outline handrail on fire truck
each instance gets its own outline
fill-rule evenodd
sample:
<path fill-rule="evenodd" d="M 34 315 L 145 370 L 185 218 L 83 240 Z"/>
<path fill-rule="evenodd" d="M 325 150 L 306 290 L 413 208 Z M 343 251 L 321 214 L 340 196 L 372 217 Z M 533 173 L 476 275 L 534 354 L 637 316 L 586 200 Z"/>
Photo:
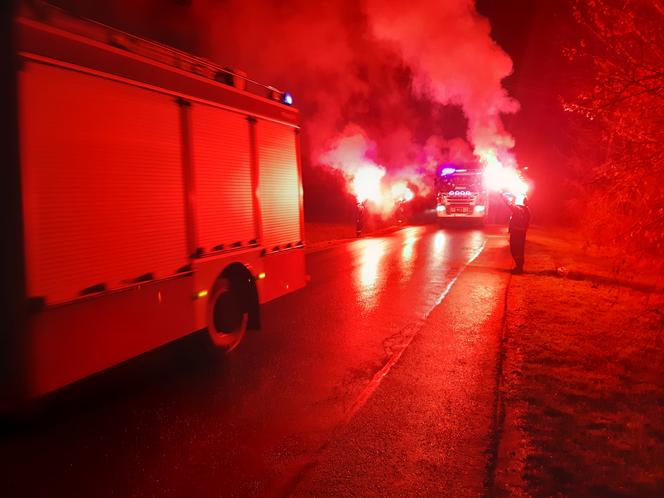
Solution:
<path fill-rule="evenodd" d="M 21 3 L 23 14 L 27 17 L 31 17 L 39 21 L 48 21 L 49 25 L 68 32 L 86 37 L 135 54 L 191 73 L 242 90 L 274 100 L 291 104 L 290 94 L 248 78 L 242 71 L 222 67 L 207 59 L 190 54 L 164 44 L 137 36 L 107 25 L 95 20 L 79 16 L 75 16 L 59 7 L 42 0 Z"/>

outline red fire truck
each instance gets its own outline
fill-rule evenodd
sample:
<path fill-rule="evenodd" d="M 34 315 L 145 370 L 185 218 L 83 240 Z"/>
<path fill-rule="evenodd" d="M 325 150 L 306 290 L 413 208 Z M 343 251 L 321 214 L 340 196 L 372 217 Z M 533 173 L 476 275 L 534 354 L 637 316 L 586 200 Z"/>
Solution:
<path fill-rule="evenodd" d="M 437 218 L 440 223 L 456 218 L 483 224 L 487 218 L 489 205 L 489 193 L 484 183 L 483 170 L 476 165 L 462 166 L 443 164 L 438 168 L 435 181 L 437 202 L 436 209 Z"/>
<path fill-rule="evenodd" d="M 7 177 L 15 186 L 5 208 L 15 202 L 10 225 L 17 227 L 9 253 L 15 260 L 4 268 L 14 280 L 15 295 L 8 302 L 10 329 L 3 340 L 2 393 L 39 396 L 195 331 L 207 329 L 212 344 L 231 351 L 249 329 L 259 327 L 259 305 L 305 286 L 301 168 L 299 159 L 298 114 L 289 95 L 187 53 L 86 20 L 75 18 L 56 8 L 34 2 L 12 15 L 13 51 L 9 58 L 16 68 L 3 83 L 15 91 L 15 112 L 9 114 L 14 126 L 15 157 Z"/>

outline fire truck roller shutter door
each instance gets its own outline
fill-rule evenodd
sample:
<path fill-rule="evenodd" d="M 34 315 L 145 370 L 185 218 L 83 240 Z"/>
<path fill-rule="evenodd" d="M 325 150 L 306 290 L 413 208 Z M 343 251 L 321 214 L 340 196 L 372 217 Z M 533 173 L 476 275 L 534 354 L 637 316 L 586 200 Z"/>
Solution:
<path fill-rule="evenodd" d="M 258 120 L 256 130 L 259 172 L 259 196 L 261 209 L 262 231 L 262 241 L 265 248 L 264 269 L 267 275 L 262 286 L 261 301 L 265 302 L 305 286 L 304 253 L 296 244 L 303 239 L 300 206 L 300 185 L 296 130 L 291 126 L 262 120 Z"/>
<path fill-rule="evenodd" d="M 45 297 L 48 303 L 65 301 L 79 296 L 83 289 L 100 284 L 112 289 L 142 275 L 151 274 L 156 279 L 172 275 L 187 262 L 179 107 L 170 96 L 85 73 L 40 63 L 26 62 L 20 76 L 20 117 L 28 295 Z"/>
<path fill-rule="evenodd" d="M 249 126 L 246 116 L 210 106 L 193 103 L 191 112 L 194 175 L 197 217 L 196 221 L 198 245 L 208 252 L 219 246 L 229 247 L 238 242 L 245 246 L 249 241 L 257 238 L 253 207 L 251 164 L 251 154 Z"/>
<path fill-rule="evenodd" d="M 299 174 L 297 158 L 295 128 L 279 123 L 258 120 L 257 127 L 258 160 L 259 164 L 259 191 L 262 217 L 263 237 L 263 244 L 269 252 L 275 247 L 287 244 L 295 244 L 302 239 L 302 232 L 299 202 Z"/>

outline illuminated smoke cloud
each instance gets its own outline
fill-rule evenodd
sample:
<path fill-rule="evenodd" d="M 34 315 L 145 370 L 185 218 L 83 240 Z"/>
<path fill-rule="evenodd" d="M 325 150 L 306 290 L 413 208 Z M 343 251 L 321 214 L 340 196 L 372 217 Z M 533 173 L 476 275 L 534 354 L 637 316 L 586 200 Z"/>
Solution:
<path fill-rule="evenodd" d="M 491 38 L 489 21 L 477 14 L 473 0 L 329 0 L 325 2 L 265 0 L 138 0 L 115 0 L 117 19 L 125 12 L 129 23 L 157 26 L 158 36 L 173 30 L 172 40 L 184 40 L 199 53 L 224 65 L 245 70 L 253 78 L 292 92 L 302 117 L 305 166 L 324 165 L 343 171 L 346 178 L 353 178 L 356 162 L 330 161 L 336 157 L 335 148 L 354 136 L 363 136 L 371 146 L 372 161 L 386 171 L 383 183 L 405 180 L 420 194 L 427 191 L 431 171 L 443 161 L 472 163 L 478 157 L 486 165 L 516 165 L 512 153 L 513 139 L 504 129 L 500 115 L 517 111 L 518 104 L 508 96 L 500 82 L 513 71 L 511 60 Z M 465 121 L 450 133 L 450 120 L 444 109 L 456 106 L 462 109 Z M 466 138 L 472 147 L 464 146 Z M 79 4 L 83 0 L 67 0 Z"/>
<path fill-rule="evenodd" d="M 391 193 L 394 201 L 399 202 L 408 202 L 413 199 L 414 195 L 413 191 L 409 186 L 407 181 L 396 181 L 392 184 L 391 189 Z"/>
<path fill-rule="evenodd" d="M 328 150 L 319 157 L 320 163 L 340 171 L 347 183 L 347 187 L 358 203 L 365 203 L 371 210 L 386 218 L 392 215 L 397 203 L 411 201 L 416 193 L 420 195 L 428 193 L 429 187 L 425 181 L 422 169 L 415 166 L 407 166 L 388 173 L 386 168 L 376 162 L 377 147 L 375 142 L 371 141 L 364 130 L 355 124 L 350 124 L 329 145 Z"/>
<path fill-rule="evenodd" d="M 363 130 L 355 125 L 349 125 L 344 131 L 343 135 L 337 138 L 328 151 L 321 155 L 320 160 L 323 164 L 340 170 L 347 181 L 351 192 L 355 197 L 358 203 L 369 201 L 376 203 L 380 202 L 382 198 L 382 180 L 386 172 L 385 168 L 375 163 L 371 157 L 375 150 L 375 144 L 370 141 Z"/>
<path fill-rule="evenodd" d="M 476 159 L 470 146 L 466 140 L 461 138 L 446 139 L 437 136 L 433 136 L 428 139 L 424 146 L 423 151 L 426 158 L 426 163 L 431 171 L 442 163 L 449 163 L 459 165 L 469 165 L 476 161 Z"/>
<path fill-rule="evenodd" d="M 514 161 L 510 151 L 514 145 L 513 138 L 503 129 L 501 114 L 512 113 L 518 111 L 518 103 L 510 97 L 500 82 L 512 73 L 512 63 L 508 55 L 491 39 L 489 21 L 477 14 L 473 0 L 452 0 L 444 1 L 422 0 L 368 0 L 367 5 L 371 27 L 378 38 L 392 42 L 414 72 L 413 89 L 439 103 L 460 105 L 468 119 L 468 138 L 474 146 L 474 153 L 484 160 L 494 158 L 513 166 Z"/>

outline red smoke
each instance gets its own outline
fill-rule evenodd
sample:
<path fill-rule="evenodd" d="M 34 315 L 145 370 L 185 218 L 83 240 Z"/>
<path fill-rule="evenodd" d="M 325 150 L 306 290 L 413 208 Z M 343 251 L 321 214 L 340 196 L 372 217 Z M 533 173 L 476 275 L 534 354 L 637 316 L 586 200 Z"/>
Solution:
<path fill-rule="evenodd" d="M 518 111 L 518 103 L 508 95 L 500 82 L 512 73 L 512 63 L 508 55 L 491 39 L 489 22 L 476 12 L 473 0 L 450 0 L 443 2 L 428 0 L 367 0 L 369 23 L 375 36 L 392 43 L 413 72 L 413 91 L 440 104 L 455 104 L 461 107 L 468 121 L 467 138 L 472 145 L 474 154 L 489 172 L 486 176 L 490 187 L 498 189 L 505 187 L 518 188 L 520 193 L 525 193 L 524 187 L 516 182 L 497 182 L 496 177 L 504 177 L 501 170 L 508 169 L 510 178 L 516 175 L 516 161 L 511 151 L 515 141 L 504 129 L 500 116 Z"/>
<path fill-rule="evenodd" d="M 351 180 L 364 156 L 348 157 L 348 150 L 336 155 L 332 149 L 361 134 L 376 147 L 372 160 L 394 175 L 407 170 L 412 181 L 417 181 L 422 169 L 436 165 L 436 160 L 445 156 L 463 156 L 465 162 L 473 162 L 457 141 L 442 140 L 441 135 L 449 132 L 444 121 L 436 122 L 436 116 L 444 106 L 460 106 L 467 120 L 466 137 L 476 158 L 488 165 L 502 164 L 513 166 L 515 162 L 511 152 L 513 140 L 502 125 L 501 115 L 517 111 L 519 104 L 508 96 L 500 82 L 512 72 L 512 61 L 491 38 L 489 21 L 477 14 L 472 0 L 369 0 L 362 2 L 340 0 L 316 3 L 306 1 L 280 2 L 246 2 L 233 0 L 210 6 L 209 1 L 200 0 L 194 4 L 211 15 L 208 49 L 218 58 L 252 71 L 260 70 L 264 79 L 294 88 L 305 113 L 304 126 L 309 139 L 312 163 L 340 168 Z M 346 161 L 328 159 L 344 155 Z"/>
<path fill-rule="evenodd" d="M 514 165 L 512 137 L 504 130 L 500 116 L 517 111 L 518 103 L 509 97 L 500 82 L 512 72 L 512 61 L 491 38 L 489 21 L 478 14 L 472 0 L 330 0 L 321 3 L 308 0 L 172 0 L 168 2 L 115 0 L 113 16 L 125 21 L 125 27 L 163 38 L 167 26 L 171 26 L 173 40 L 186 40 L 198 53 L 224 65 L 244 70 L 254 79 L 294 93 L 295 105 L 301 109 L 306 166 L 327 166 L 340 169 L 351 185 L 357 165 L 367 157 L 349 157 L 347 149 L 342 155 L 333 150 L 348 139 L 362 135 L 371 150 L 370 161 L 386 170 L 385 182 L 408 180 L 420 193 L 427 190 L 430 172 L 443 160 Z"/>

